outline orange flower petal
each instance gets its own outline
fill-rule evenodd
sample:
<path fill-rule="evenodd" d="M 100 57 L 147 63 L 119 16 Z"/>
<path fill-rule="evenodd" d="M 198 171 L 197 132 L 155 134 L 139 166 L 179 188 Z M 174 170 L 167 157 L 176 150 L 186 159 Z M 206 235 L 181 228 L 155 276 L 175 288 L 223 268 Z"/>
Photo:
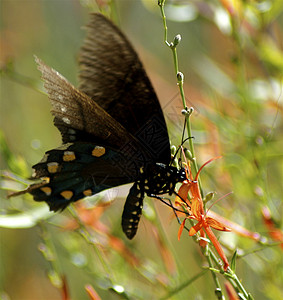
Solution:
<path fill-rule="evenodd" d="M 259 233 L 253 232 L 250 231 L 236 223 L 229 220 L 225 218 L 210 210 L 207 212 L 207 216 L 209 216 L 225 225 L 225 226 L 229 228 L 236 233 L 242 236 L 258 241 L 260 240 L 260 236 Z"/>
<path fill-rule="evenodd" d="M 224 263 L 224 271 L 226 271 L 229 266 L 229 263 L 221 246 L 218 240 L 209 226 L 207 224 L 204 229 L 207 235 L 214 246 L 219 255 Z"/>
<path fill-rule="evenodd" d="M 180 188 L 179 188 L 178 192 L 178 196 L 176 196 L 175 201 L 175 205 L 179 205 L 180 206 L 184 205 L 184 201 L 187 201 L 188 194 L 191 186 L 189 182 L 188 181 L 184 181 Z"/>
<path fill-rule="evenodd" d="M 200 210 L 201 204 L 200 206 L 200 201 L 197 199 L 192 199 L 191 208 L 191 212 L 194 217 L 195 215 L 195 217 L 198 221 L 201 217 Z"/>
<path fill-rule="evenodd" d="M 202 227 L 203 226 L 201 222 L 198 222 L 197 224 L 190 228 L 189 233 L 190 236 L 192 236 L 196 234 Z"/>
<path fill-rule="evenodd" d="M 210 217 L 206 217 L 206 219 L 205 219 L 207 224 L 213 228 L 220 231 L 230 231 L 232 230 L 228 227 L 227 227 L 222 223 Z"/>
<path fill-rule="evenodd" d="M 201 198 L 202 200 L 201 194 L 199 188 L 199 186 L 197 181 L 193 181 L 195 182 L 192 182 L 191 186 L 191 190 L 190 190 L 192 197 L 192 198 L 196 198 L 200 200 L 198 201 L 202 201 Z"/>

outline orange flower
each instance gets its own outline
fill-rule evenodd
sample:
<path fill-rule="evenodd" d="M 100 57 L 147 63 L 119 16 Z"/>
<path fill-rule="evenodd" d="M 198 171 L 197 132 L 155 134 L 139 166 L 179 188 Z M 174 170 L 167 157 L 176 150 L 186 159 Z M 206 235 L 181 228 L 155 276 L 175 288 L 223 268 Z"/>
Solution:
<path fill-rule="evenodd" d="M 263 220 L 265 225 L 268 229 L 268 232 L 272 239 L 276 241 L 282 242 L 280 245 L 283 250 L 283 233 L 280 229 L 276 228 L 276 226 L 274 221 L 272 218 L 270 210 L 269 211 L 268 207 L 263 207 L 262 210 Z"/>
<path fill-rule="evenodd" d="M 193 226 L 189 231 L 189 235 L 192 236 L 199 232 L 201 237 L 200 244 L 203 248 L 207 243 L 204 239 L 206 235 L 207 235 L 224 263 L 224 270 L 226 271 L 229 265 L 228 261 L 220 244 L 218 240 L 214 234 L 211 228 L 221 231 L 230 231 L 231 229 L 227 227 L 222 223 L 211 217 L 208 217 L 204 209 L 203 201 L 201 195 L 198 182 L 198 177 L 203 167 L 212 161 L 220 157 L 217 157 L 210 160 L 203 165 L 199 170 L 194 179 L 192 177 L 191 170 L 189 165 L 187 165 L 187 180 L 183 182 L 178 192 L 178 196 L 176 197 L 175 204 L 184 208 L 189 212 L 189 216 L 185 218 L 180 227 L 178 234 L 179 239 L 185 225 L 186 219 L 192 219 L 197 221 L 196 225 Z M 190 202 L 187 198 L 188 194 L 190 194 Z"/>

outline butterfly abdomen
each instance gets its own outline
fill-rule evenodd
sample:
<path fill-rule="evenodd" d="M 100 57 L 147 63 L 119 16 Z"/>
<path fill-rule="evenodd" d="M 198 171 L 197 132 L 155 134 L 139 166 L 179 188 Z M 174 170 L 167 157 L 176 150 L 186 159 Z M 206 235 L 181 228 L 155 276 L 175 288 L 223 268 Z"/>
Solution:
<path fill-rule="evenodd" d="M 125 203 L 123 212 L 122 217 L 122 228 L 124 232 L 129 239 L 132 239 L 135 235 L 136 234 L 139 222 L 142 212 L 143 205 L 144 193 L 141 187 L 138 183 L 135 183 L 132 188 L 131 188 Z"/>

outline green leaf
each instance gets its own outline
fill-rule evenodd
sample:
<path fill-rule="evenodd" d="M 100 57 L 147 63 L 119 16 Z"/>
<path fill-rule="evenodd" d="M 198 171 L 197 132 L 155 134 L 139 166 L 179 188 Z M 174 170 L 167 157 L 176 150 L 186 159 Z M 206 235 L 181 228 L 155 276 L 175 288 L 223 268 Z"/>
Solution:
<path fill-rule="evenodd" d="M 236 270 L 236 262 L 237 254 L 237 250 L 236 250 L 233 255 L 231 261 L 230 267 L 233 272 L 237 271 Z"/>

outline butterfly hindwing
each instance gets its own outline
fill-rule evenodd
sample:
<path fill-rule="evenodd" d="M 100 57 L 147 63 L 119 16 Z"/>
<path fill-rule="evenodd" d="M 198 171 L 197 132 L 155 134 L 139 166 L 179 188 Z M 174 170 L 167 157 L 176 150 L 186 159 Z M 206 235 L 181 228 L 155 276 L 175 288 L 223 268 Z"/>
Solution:
<path fill-rule="evenodd" d="M 126 162 L 126 158 L 115 150 L 107 148 L 90 143 L 72 143 L 64 144 L 60 147 L 47 152 L 41 162 L 33 166 L 34 170 L 33 178 L 43 178 L 42 184 L 33 184 L 27 191 L 33 195 L 35 201 L 46 201 L 52 210 L 64 209 L 70 203 L 92 195 L 109 188 L 134 181 L 130 176 L 136 172 L 133 170 L 139 166 L 128 165 L 129 170 L 124 163 L 122 168 L 117 162 Z"/>

